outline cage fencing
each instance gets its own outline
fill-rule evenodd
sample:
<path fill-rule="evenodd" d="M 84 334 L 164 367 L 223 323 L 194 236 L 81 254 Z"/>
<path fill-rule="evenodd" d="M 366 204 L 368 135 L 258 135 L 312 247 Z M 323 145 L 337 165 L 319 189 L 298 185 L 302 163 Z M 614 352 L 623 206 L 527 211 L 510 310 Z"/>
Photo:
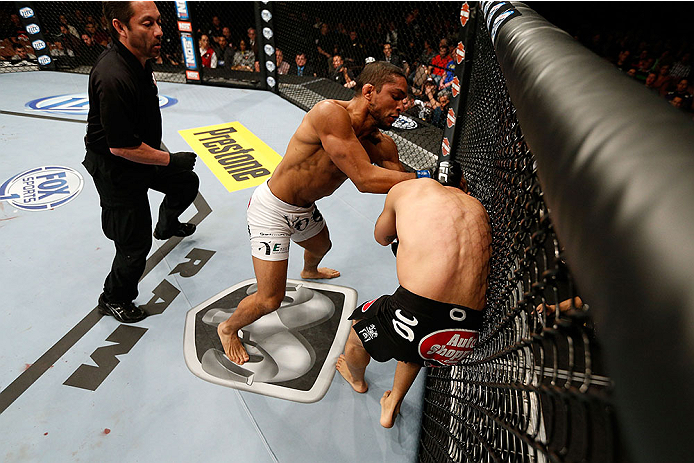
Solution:
<path fill-rule="evenodd" d="M 546 462 L 607 462 L 622 461 L 614 413 L 609 399 L 613 386 L 600 361 L 600 348 L 588 308 L 574 284 L 559 239 L 554 230 L 537 176 L 537 165 L 526 143 L 483 20 L 478 17 L 470 83 L 462 130 L 455 156 L 462 165 L 472 193 L 485 205 L 492 223 L 493 247 L 484 327 L 475 350 L 459 367 L 428 369 L 419 461 L 428 462 Z"/>

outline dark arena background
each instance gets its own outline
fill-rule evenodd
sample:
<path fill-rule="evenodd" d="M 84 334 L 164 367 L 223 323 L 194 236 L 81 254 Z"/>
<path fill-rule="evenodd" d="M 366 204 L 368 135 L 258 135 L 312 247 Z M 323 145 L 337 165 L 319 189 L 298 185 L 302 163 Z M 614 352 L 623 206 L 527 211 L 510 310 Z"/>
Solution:
<path fill-rule="evenodd" d="M 157 81 L 272 91 L 307 112 L 321 99 L 351 99 L 351 83 L 369 60 L 390 60 L 405 70 L 411 90 L 405 113 L 387 133 L 395 140 L 403 163 L 410 169 L 438 167 L 439 180 L 447 184 L 450 165 L 461 165 L 472 195 L 485 204 L 493 229 L 493 252 L 484 327 L 475 351 L 458 367 L 428 369 L 419 443 L 420 462 L 692 462 L 689 442 L 694 403 L 689 387 L 694 383 L 694 306 L 691 228 L 694 224 L 694 124 L 691 111 L 691 85 L 685 87 L 678 107 L 676 65 L 688 66 L 683 56 L 691 51 L 691 37 L 679 30 L 691 30 L 691 3 L 647 4 L 659 12 L 627 12 L 627 5 L 565 2 L 561 9 L 550 2 L 376 2 L 157 2 L 166 36 L 161 58 L 154 66 Z M 103 28 L 98 2 L 1 2 L 0 73 L 52 71 L 86 74 L 109 39 Z M 658 72 L 666 63 L 673 75 L 655 91 L 645 82 L 651 70 Z M 635 37 L 649 15 L 657 27 L 645 46 Z M 203 34 L 215 52 L 216 67 L 206 63 L 199 51 Z M 585 25 L 591 15 L 603 29 L 602 36 Z M 444 65 L 431 64 L 444 46 Z M 31 8 L 36 16 L 24 17 L 22 8 Z M 661 16 L 672 21 L 672 27 L 662 27 Z M 628 48 L 631 59 L 616 58 Z M 19 57 L 16 44 L 28 53 Z M 230 46 L 221 49 L 219 36 Z"/>

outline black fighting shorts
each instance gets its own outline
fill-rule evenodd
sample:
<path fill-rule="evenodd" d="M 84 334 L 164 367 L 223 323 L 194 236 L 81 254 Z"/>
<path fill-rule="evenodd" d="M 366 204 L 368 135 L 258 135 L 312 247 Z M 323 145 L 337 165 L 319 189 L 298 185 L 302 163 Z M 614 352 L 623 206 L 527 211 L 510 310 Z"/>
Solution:
<path fill-rule="evenodd" d="M 478 311 L 462 306 L 439 302 L 419 296 L 400 286 L 393 295 L 386 295 L 366 303 L 357 308 L 350 317 L 351 320 L 359 320 L 353 327 L 369 355 L 377 361 L 384 362 L 394 358 L 400 361 L 417 363 L 423 366 L 446 366 L 455 365 L 472 350 L 476 343 L 482 322 L 482 311 Z"/>

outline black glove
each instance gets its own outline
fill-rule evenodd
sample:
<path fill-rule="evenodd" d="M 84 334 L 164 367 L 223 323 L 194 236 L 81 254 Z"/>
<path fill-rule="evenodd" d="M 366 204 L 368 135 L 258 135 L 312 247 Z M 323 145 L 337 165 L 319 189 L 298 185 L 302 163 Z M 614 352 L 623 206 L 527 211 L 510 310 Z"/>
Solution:
<path fill-rule="evenodd" d="M 169 166 L 181 168 L 187 170 L 193 170 L 196 160 L 196 154 L 192 152 L 178 152 L 174 153 L 170 153 L 170 157 Z"/>

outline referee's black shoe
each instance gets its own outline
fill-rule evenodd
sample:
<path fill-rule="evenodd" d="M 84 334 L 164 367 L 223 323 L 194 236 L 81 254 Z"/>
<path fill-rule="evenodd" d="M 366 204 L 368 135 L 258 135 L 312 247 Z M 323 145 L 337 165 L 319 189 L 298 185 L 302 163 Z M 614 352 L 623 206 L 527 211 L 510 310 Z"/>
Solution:
<path fill-rule="evenodd" d="M 142 320 L 147 317 L 147 313 L 142 309 L 134 304 L 133 302 L 115 303 L 107 302 L 104 298 L 104 294 L 102 293 L 99 298 L 98 303 L 98 309 L 101 314 L 113 316 L 117 321 L 124 323 L 134 323 Z"/>
<path fill-rule="evenodd" d="M 161 240 L 167 240 L 173 236 L 182 237 L 186 237 L 192 235 L 196 230 L 196 225 L 191 223 L 180 223 L 173 229 L 169 230 L 165 232 L 161 232 L 155 227 L 153 235 L 156 239 Z"/>

